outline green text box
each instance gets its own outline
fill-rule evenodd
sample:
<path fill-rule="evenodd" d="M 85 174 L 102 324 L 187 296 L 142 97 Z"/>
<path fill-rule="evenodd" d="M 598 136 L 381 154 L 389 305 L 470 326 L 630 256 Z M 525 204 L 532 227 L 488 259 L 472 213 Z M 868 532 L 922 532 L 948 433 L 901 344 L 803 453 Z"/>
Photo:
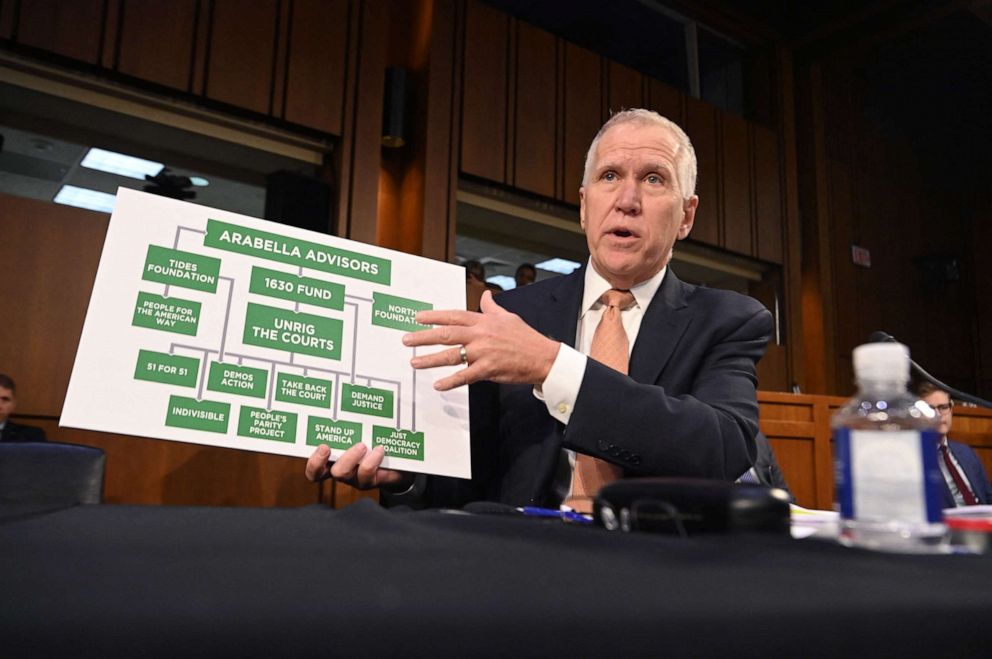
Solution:
<path fill-rule="evenodd" d="M 320 244 L 210 219 L 207 225 L 207 234 L 204 239 L 205 246 L 313 269 L 353 278 L 389 285 L 391 278 L 391 260 L 335 248 Z"/>
<path fill-rule="evenodd" d="M 199 359 L 140 349 L 134 375 L 135 379 L 187 387 L 192 387 L 196 385 L 200 361 Z"/>
<path fill-rule="evenodd" d="M 257 294 L 337 310 L 343 310 L 345 298 L 345 287 L 340 284 L 259 267 L 253 267 L 250 282 L 250 293 Z"/>
<path fill-rule="evenodd" d="M 209 390 L 246 396 L 258 398 L 264 398 L 266 390 L 267 378 L 267 370 L 213 361 L 210 365 L 207 388 Z"/>
<path fill-rule="evenodd" d="M 240 413 L 238 431 L 239 436 L 292 443 L 295 442 L 296 434 L 297 415 L 292 413 L 242 406 Z"/>
<path fill-rule="evenodd" d="M 379 426 L 373 426 L 373 435 L 372 448 L 383 444 L 387 456 L 424 461 L 424 433 Z"/>
<path fill-rule="evenodd" d="M 415 322 L 415 316 L 418 311 L 432 309 L 433 305 L 429 303 L 398 297 L 378 292 L 373 293 L 372 324 L 385 327 L 407 331 L 417 331 L 426 329 L 429 327 Z"/>
<path fill-rule="evenodd" d="M 142 279 L 212 293 L 216 292 L 217 284 L 221 261 L 216 258 L 149 244 Z"/>
<path fill-rule="evenodd" d="M 379 389 L 344 383 L 341 404 L 341 409 L 344 411 L 389 418 L 393 417 L 393 401 L 394 393 L 390 390 Z"/>
<path fill-rule="evenodd" d="M 196 336 L 201 306 L 199 302 L 164 296 L 143 292 L 139 292 L 134 312 L 132 324 L 136 326 L 162 330 L 192 336 Z"/>
<path fill-rule="evenodd" d="M 214 432 L 223 434 L 227 432 L 228 422 L 230 411 L 230 404 L 212 401 L 198 401 L 192 398 L 177 396 L 170 396 L 169 405 L 166 418 L 166 426 Z"/>
<path fill-rule="evenodd" d="M 363 424 L 346 421 L 336 421 L 325 418 L 310 416 L 308 419 L 307 444 L 315 446 L 325 444 L 335 449 L 348 449 L 353 445 L 360 442 L 362 437 Z"/>
<path fill-rule="evenodd" d="M 275 398 L 279 401 L 330 409 L 331 403 L 331 394 L 333 385 L 331 381 L 314 378 L 310 378 L 284 373 L 278 373 L 275 394 Z"/>
<path fill-rule="evenodd" d="M 248 303 L 243 341 L 247 344 L 271 348 L 335 360 L 340 360 L 343 321 L 264 305 Z"/>

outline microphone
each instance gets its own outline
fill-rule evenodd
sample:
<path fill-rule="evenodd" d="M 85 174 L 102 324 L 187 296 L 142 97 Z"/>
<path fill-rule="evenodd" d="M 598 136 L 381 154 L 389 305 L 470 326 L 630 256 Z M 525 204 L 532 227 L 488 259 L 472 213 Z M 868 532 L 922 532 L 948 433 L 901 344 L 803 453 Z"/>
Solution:
<path fill-rule="evenodd" d="M 929 382 L 938 388 L 944 390 L 953 398 L 974 404 L 981 407 L 992 408 L 992 402 L 983 399 L 961 391 L 949 386 L 933 376 L 920 366 L 920 365 L 910 358 L 910 363 L 911 369 L 923 379 Z M 875 331 L 869 337 L 869 342 L 875 343 L 890 342 L 899 342 L 894 337 L 883 331 Z"/>
<path fill-rule="evenodd" d="M 890 342 L 897 342 L 895 338 L 889 334 L 883 331 L 874 331 L 869 337 L 869 342 L 873 343 Z"/>

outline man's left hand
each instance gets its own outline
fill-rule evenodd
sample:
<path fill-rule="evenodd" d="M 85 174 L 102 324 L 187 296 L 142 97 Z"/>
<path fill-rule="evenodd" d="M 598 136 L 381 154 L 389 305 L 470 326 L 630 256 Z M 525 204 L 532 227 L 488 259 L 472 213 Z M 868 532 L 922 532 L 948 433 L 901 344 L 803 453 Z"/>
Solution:
<path fill-rule="evenodd" d="M 483 380 L 507 383 L 540 385 L 545 380 L 557 355 L 560 343 L 544 336 L 530 327 L 518 316 L 505 310 L 493 300 L 491 292 L 483 293 L 480 305 L 481 312 L 453 310 L 431 310 L 418 312 L 416 319 L 418 323 L 436 327 L 404 335 L 403 344 L 410 347 L 433 345 L 455 346 L 432 354 L 415 356 L 411 361 L 412 367 L 420 369 L 463 364 L 462 347 L 466 358 L 466 367 L 453 374 L 434 383 L 434 389 L 442 391 Z"/>

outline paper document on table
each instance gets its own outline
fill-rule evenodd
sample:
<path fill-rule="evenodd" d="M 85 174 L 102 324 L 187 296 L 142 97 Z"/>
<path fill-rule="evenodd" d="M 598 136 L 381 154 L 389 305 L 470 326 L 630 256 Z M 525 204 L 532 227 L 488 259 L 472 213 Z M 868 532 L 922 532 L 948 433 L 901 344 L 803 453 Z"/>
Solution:
<path fill-rule="evenodd" d="M 470 476 L 467 387 L 438 393 L 433 382 L 454 372 L 455 366 L 417 371 L 410 366 L 411 357 L 438 349 L 404 347 L 402 335 L 427 328 L 415 320 L 418 310 L 465 308 L 464 270 L 458 266 L 159 196 L 121 189 L 112 215 L 62 415 L 61 425 L 114 433 L 302 457 L 308 456 L 318 444 L 328 444 L 333 460 L 355 443 L 385 447 L 383 467 L 466 478 Z"/>
<path fill-rule="evenodd" d="M 791 531 L 793 538 L 805 538 L 813 535 L 828 536 L 836 535 L 839 518 L 839 513 L 835 511 L 807 509 L 795 504 L 790 504 Z"/>

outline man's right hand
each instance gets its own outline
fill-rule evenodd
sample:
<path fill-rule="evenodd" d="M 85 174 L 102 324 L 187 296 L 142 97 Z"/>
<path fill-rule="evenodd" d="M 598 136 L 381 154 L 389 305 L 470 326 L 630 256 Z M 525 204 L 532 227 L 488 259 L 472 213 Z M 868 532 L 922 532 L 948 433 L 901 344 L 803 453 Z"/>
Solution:
<path fill-rule="evenodd" d="M 330 449 L 327 445 L 319 445 L 308 460 L 305 471 L 306 477 L 314 483 L 331 478 L 362 490 L 378 487 L 400 492 L 410 487 L 414 479 L 414 474 L 380 467 L 385 454 L 385 448 L 381 445 L 370 451 L 366 445 L 359 443 L 349 448 L 334 463 L 329 463 Z"/>

